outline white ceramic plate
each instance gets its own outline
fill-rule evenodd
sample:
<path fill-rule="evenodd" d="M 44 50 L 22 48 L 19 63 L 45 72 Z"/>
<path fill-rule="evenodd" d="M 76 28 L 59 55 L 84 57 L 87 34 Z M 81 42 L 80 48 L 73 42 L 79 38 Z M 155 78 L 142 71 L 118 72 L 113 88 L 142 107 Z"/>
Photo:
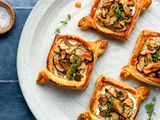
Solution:
<path fill-rule="evenodd" d="M 120 80 L 119 75 L 122 67 L 127 64 L 129 57 L 134 46 L 137 38 L 140 32 L 144 29 L 149 29 L 157 31 L 160 31 L 160 27 L 156 25 L 160 25 L 160 13 L 159 15 L 160 7 L 160 0 L 154 0 L 152 4 L 148 10 L 141 15 L 136 26 L 131 35 L 128 41 L 124 42 L 120 42 L 101 35 L 99 33 L 92 31 L 85 31 L 81 30 L 76 26 L 81 17 L 88 14 L 91 6 L 92 0 L 81 0 L 82 4 L 82 8 L 78 9 L 74 7 L 74 0 L 40 0 L 36 6 L 31 13 L 27 21 L 23 30 L 18 50 L 17 67 L 19 80 L 22 91 L 28 105 L 35 116 L 39 120 L 76 120 L 77 116 L 82 112 L 86 111 L 89 101 L 91 95 L 94 88 L 97 77 L 101 74 L 105 74 L 116 79 Z M 48 52 L 51 46 L 54 36 L 54 32 L 56 28 L 60 25 L 60 21 L 65 19 L 67 14 L 71 14 L 72 19 L 69 24 L 62 28 L 62 34 L 73 34 L 81 37 L 87 39 L 85 40 L 94 41 L 98 39 L 108 39 L 110 43 L 108 48 L 104 55 L 100 57 L 96 64 L 94 68 L 89 86 L 85 91 L 81 92 L 70 90 L 63 89 L 51 84 L 47 84 L 43 86 L 37 85 L 35 81 L 38 73 L 42 68 L 45 68 L 46 61 Z M 136 120 L 147 120 L 147 115 L 145 110 L 144 105 L 150 101 L 153 96 L 157 96 L 157 99 L 160 100 L 159 89 L 155 87 L 150 86 L 152 90 L 150 96 L 147 100 L 142 103 L 139 113 Z M 141 85 L 147 85 L 138 81 L 132 80 L 127 80 L 122 82 L 124 82 L 129 84 L 135 87 Z M 155 120 L 160 118 L 160 113 L 158 106 L 160 106 L 160 102 L 157 102 L 156 109 L 157 114 L 153 116 Z"/>

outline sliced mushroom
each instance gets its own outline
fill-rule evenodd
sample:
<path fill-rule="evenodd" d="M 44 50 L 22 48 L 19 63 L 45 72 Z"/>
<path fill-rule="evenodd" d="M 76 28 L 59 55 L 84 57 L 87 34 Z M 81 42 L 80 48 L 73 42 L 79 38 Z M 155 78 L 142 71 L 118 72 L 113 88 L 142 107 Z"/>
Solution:
<path fill-rule="evenodd" d="M 125 21 L 123 20 L 119 22 L 120 25 L 124 27 L 125 25 Z"/>
<path fill-rule="evenodd" d="M 115 16 L 111 17 L 110 22 L 110 23 L 108 24 L 113 25 L 116 20 L 117 22 L 117 18 L 118 17 Z"/>
<path fill-rule="evenodd" d="M 123 4 L 121 5 L 127 4 L 129 6 L 134 6 L 135 2 L 134 4 L 134 0 L 119 0 L 119 3 Z"/>
<path fill-rule="evenodd" d="M 115 14 L 116 5 L 114 4 L 112 4 L 109 9 L 109 11 L 107 15 L 111 17 L 113 17 Z"/>
<path fill-rule="evenodd" d="M 69 59 L 70 59 L 70 62 L 73 63 L 74 63 L 74 54 L 72 54 Z"/>
<path fill-rule="evenodd" d="M 77 46 L 70 46 L 70 48 L 65 50 L 66 53 L 70 55 L 72 54 L 73 50 L 77 48 Z"/>
<path fill-rule="evenodd" d="M 64 69 L 66 72 L 69 68 L 69 67 L 66 62 L 62 62 L 60 63 L 61 65 Z"/>
<path fill-rule="evenodd" d="M 131 107 L 126 104 L 124 104 L 124 109 L 123 116 L 127 118 L 130 118 L 133 112 L 132 109 L 132 107 Z"/>
<path fill-rule="evenodd" d="M 114 29 L 117 31 L 121 32 L 122 31 L 126 31 L 127 29 L 127 27 L 125 26 L 121 29 Z"/>
<path fill-rule="evenodd" d="M 116 98 L 120 100 L 120 101 L 124 101 L 128 96 L 128 94 L 126 92 L 118 91 Z"/>
<path fill-rule="evenodd" d="M 99 98 L 99 104 L 103 106 L 107 105 L 108 100 L 105 95 L 101 95 Z"/>
<path fill-rule="evenodd" d="M 63 78 L 64 76 L 65 75 L 61 72 L 57 71 L 58 77 Z"/>
<path fill-rule="evenodd" d="M 80 69 L 86 69 L 87 67 L 85 63 L 84 62 L 77 68 Z"/>
<path fill-rule="evenodd" d="M 57 45 L 54 49 L 55 54 L 56 53 L 59 53 L 60 51 L 59 47 Z"/>
<path fill-rule="evenodd" d="M 123 116 L 121 114 L 119 120 L 129 120 L 127 119 Z"/>
<path fill-rule="evenodd" d="M 72 40 L 68 40 L 68 43 L 72 46 L 76 46 L 78 43 Z"/>
<path fill-rule="evenodd" d="M 99 114 L 101 117 L 105 117 L 105 112 L 107 111 L 103 110 L 99 112 Z"/>
<path fill-rule="evenodd" d="M 154 51 L 155 50 L 154 47 L 150 46 L 152 45 L 147 45 L 147 49 L 151 51 Z"/>
<path fill-rule="evenodd" d="M 160 78 L 160 68 L 156 73 L 156 77 L 159 78 Z"/>
<path fill-rule="evenodd" d="M 69 49 L 69 44 L 66 42 L 62 41 L 59 45 L 60 49 L 64 50 Z"/>
<path fill-rule="evenodd" d="M 128 16 L 132 15 L 132 12 L 130 6 L 127 5 L 129 4 L 123 4 L 123 8 L 126 16 Z"/>
<path fill-rule="evenodd" d="M 111 114 L 111 120 L 119 120 L 120 117 L 119 114 L 118 114 L 114 112 L 109 113 Z"/>
<path fill-rule="evenodd" d="M 110 117 L 106 117 L 105 120 L 111 120 L 111 118 Z"/>
<path fill-rule="evenodd" d="M 114 87 L 110 87 L 108 90 L 109 94 L 110 92 L 115 98 L 117 96 L 117 92 L 118 92 Z"/>
<path fill-rule="evenodd" d="M 111 25 L 116 29 L 122 29 L 124 27 L 119 23 Z"/>
<path fill-rule="evenodd" d="M 53 62 L 55 67 L 58 71 L 63 72 L 64 70 L 64 69 L 61 65 L 59 61 L 59 56 L 57 55 L 55 55 L 53 59 Z"/>
<path fill-rule="evenodd" d="M 152 77 L 156 77 L 156 73 L 152 73 L 148 74 L 148 76 Z"/>
<path fill-rule="evenodd" d="M 148 65 L 144 67 L 144 72 L 145 74 L 149 74 L 149 73 L 157 71 L 160 67 L 160 62 L 155 62 L 157 63 L 152 63 L 146 64 Z"/>
<path fill-rule="evenodd" d="M 152 54 L 151 53 L 147 53 L 146 55 L 148 60 L 152 60 Z"/>
<path fill-rule="evenodd" d="M 102 7 L 109 8 L 109 7 L 112 3 L 114 0 L 106 0 L 102 2 L 104 3 L 103 4 Z"/>
<path fill-rule="evenodd" d="M 90 61 L 94 60 L 93 59 L 92 55 L 91 54 L 91 53 L 83 51 L 82 49 L 76 48 L 78 49 L 74 49 L 76 50 L 74 51 L 76 55 L 77 55 Z"/>
<path fill-rule="evenodd" d="M 81 81 L 81 80 L 83 77 L 83 75 L 79 73 L 76 73 L 75 77 L 73 78 L 77 81 Z"/>
<path fill-rule="evenodd" d="M 67 56 L 65 51 L 62 51 L 61 54 L 61 58 L 63 61 L 66 57 Z"/>
<path fill-rule="evenodd" d="M 145 59 L 142 55 L 139 59 L 139 61 L 137 65 L 137 69 L 141 72 L 142 72 L 145 66 Z"/>
<path fill-rule="evenodd" d="M 144 46 L 143 50 L 141 52 L 142 55 L 148 54 L 148 53 L 152 54 L 156 52 L 156 49 L 153 48 L 152 50 L 147 48 L 147 46 Z"/>
<path fill-rule="evenodd" d="M 133 108 L 133 101 L 129 98 L 128 98 L 122 103 L 124 103 Z"/>
<path fill-rule="evenodd" d="M 127 16 L 127 19 L 123 20 L 127 23 L 131 23 L 131 22 L 133 18 L 134 17 L 130 17 L 128 18 Z"/>
<path fill-rule="evenodd" d="M 86 52 L 90 52 L 89 51 L 85 46 L 81 45 L 80 45 L 76 48 L 78 48 Z"/>
<path fill-rule="evenodd" d="M 106 12 L 105 8 L 103 8 L 101 14 L 102 18 L 106 18 L 107 10 Z"/>
<path fill-rule="evenodd" d="M 120 114 L 123 113 L 123 108 L 120 100 L 114 99 L 113 103 L 114 101 L 114 107 Z"/>
<path fill-rule="evenodd" d="M 106 26 L 109 26 L 111 20 L 110 16 L 107 15 L 105 20 L 104 23 Z"/>

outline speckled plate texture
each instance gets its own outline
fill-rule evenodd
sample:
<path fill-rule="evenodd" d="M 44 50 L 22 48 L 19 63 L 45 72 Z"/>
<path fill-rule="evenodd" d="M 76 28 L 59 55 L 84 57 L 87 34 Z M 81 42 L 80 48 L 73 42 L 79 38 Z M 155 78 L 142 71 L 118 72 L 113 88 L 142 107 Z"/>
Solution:
<path fill-rule="evenodd" d="M 96 79 L 100 74 L 104 74 L 136 87 L 141 85 L 145 85 L 151 87 L 151 93 L 150 97 L 141 104 L 140 110 L 137 116 L 137 120 L 147 120 L 147 114 L 144 105 L 151 101 L 152 97 L 156 96 L 158 101 L 160 100 L 159 88 L 145 84 L 133 79 L 122 80 L 118 77 L 123 66 L 127 64 L 137 38 L 140 32 L 144 29 L 148 29 L 160 32 L 160 19 L 160 0 L 153 0 L 152 4 L 140 17 L 128 41 L 124 42 L 120 42 L 102 35 L 94 31 L 84 31 L 78 28 L 77 25 L 81 17 L 87 15 L 90 11 L 92 0 L 81 0 L 82 4 L 82 8 L 78 9 L 74 7 L 75 1 L 73 0 L 40 0 L 31 13 L 26 23 L 22 33 L 20 41 L 18 50 L 17 65 L 18 75 L 21 88 L 28 105 L 35 116 L 39 120 L 76 120 L 77 116 L 82 112 L 86 111 L 88 106 L 89 100 L 94 88 Z M 85 39 L 90 41 L 94 41 L 98 39 L 105 39 L 109 40 L 109 46 L 107 50 L 104 55 L 100 57 L 96 63 L 92 74 L 90 83 L 88 87 L 85 91 L 81 92 L 60 88 L 52 84 L 47 84 L 42 86 L 36 84 L 36 80 L 38 72 L 45 67 L 46 63 L 47 55 L 53 41 L 55 29 L 60 26 L 60 21 L 65 19 L 67 14 L 71 14 L 72 19 L 66 26 L 61 29 L 61 34 L 73 34 L 81 37 Z M 155 120 L 160 118 L 160 111 L 158 106 L 160 106 L 160 102 L 157 102 L 156 105 L 156 115 L 153 116 L 153 119 Z"/>

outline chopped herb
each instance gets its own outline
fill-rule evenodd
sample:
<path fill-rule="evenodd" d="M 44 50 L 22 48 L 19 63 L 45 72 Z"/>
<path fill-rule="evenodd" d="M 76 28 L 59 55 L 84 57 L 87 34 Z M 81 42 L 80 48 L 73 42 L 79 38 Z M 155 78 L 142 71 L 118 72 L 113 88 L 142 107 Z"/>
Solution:
<path fill-rule="evenodd" d="M 67 78 L 71 80 L 76 72 L 78 67 L 77 65 L 78 63 L 79 57 L 76 55 L 74 55 L 73 58 L 74 63 L 72 64 L 69 72 L 67 75 Z"/>
<path fill-rule="evenodd" d="M 153 60 L 157 60 L 160 59 L 160 48 L 157 52 L 152 55 Z"/>
<path fill-rule="evenodd" d="M 77 69 L 78 66 L 74 64 L 73 64 L 70 69 L 68 75 L 67 73 L 67 77 L 70 81 L 72 79 L 74 74 L 76 73 Z"/>
<path fill-rule="evenodd" d="M 156 97 L 153 97 L 152 100 L 153 101 L 145 105 L 145 108 L 148 115 L 148 120 L 152 120 L 152 116 L 154 112 L 155 108 L 156 101 Z"/>
<path fill-rule="evenodd" d="M 57 28 L 55 31 L 55 33 L 60 33 L 60 28 Z"/>
<path fill-rule="evenodd" d="M 65 25 L 67 24 L 67 21 L 61 21 L 62 24 Z"/>
<path fill-rule="evenodd" d="M 109 103 L 110 101 L 113 105 L 114 99 L 112 98 L 113 97 L 109 98 Z"/>
<path fill-rule="evenodd" d="M 113 23 L 114 24 L 118 24 L 118 21 L 115 20 Z"/>
<path fill-rule="evenodd" d="M 113 105 L 111 104 L 106 107 L 109 109 L 113 109 Z"/>
<path fill-rule="evenodd" d="M 110 112 L 107 112 L 106 110 L 105 115 L 106 117 L 110 117 Z"/>
<path fill-rule="evenodd" d="M 117 6 L 116 11 L 115 9 L 117 19 L 121 20 L 120 21 L 124 19 L 124 15 L 123 17 L 122 12 L 120 9 L 120 7 L 117 3 Z"/>
<path fill-rule="evenodd" d="M 54 33 L 60 33 L 60 29 L 64 26 L 68 24 L 68 23 L 71 19 L 71 15 L 69 14 L 68 14 L 65 20 L 61 21 L 60 20 L 61 26 L 56 29 Z"/>
<path fill-rule="evenodd" d="M 70 66 L 70 60 L 68 59 L 66 59 L 67 66 Z"/>
<path fill-rule="evenodd" d="M 152 57 L 148 59 L 150 62 L 154 60 L 153 59 Z"/>
<path fill-rule="evenodd" d="M 158 55 L 156 53 L 152 55 L 153 60 L 158 60 Z"/>
<path fill-rule="evenodd" d="M 111 98 L 109 98 L 109 100 L 110 104 L 106 107 L 109 109 L 113 109 L 114 104 L 114 100 L 111 96 Z"/>
<path fill-rule="evenodd" d="M 76 55 L 74 55 L 73 58 L 74 64 L 77 64 L 79 59 L 80 58 Z"/>
<path fill-rule="evenodd" d="M 67 16 L 67 20 L 71 20 L 71 15 L 69 13 Z"/>
<path fill-rule="evenodd" d="M 158 55 L 158 59 L 160 59 L 160 49 L 155 53 Z"/>

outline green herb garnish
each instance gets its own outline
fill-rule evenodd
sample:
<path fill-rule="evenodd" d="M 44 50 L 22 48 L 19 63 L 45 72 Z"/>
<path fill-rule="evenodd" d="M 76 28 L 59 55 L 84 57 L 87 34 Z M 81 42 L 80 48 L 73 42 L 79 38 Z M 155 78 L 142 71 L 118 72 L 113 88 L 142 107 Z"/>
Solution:
<path fill-rule="evenodd" d="M 67 16 L 67 20 L 71 20 L 71 15 L 69 13 Z"/>
<path fill-rule="evenodd" d="M 78 67 L 78 64 L 77 66 L 79 59 L 80 58 L 76 55 L 74 55 L 73 58 L 74 63 L 72 64 L 69 72 L 67 75 L 67 78 L 71 80 L 76 72 Z"/>
<path fill-rule="evenodd" d="M 114 24 L 118 24 L 118 21 L 115 20 L 113 23 Z"/>
<path fill-rule="evenodd" d="M 79 59 L 80 58 L 76 55 L 74 55 L 73 58 L 74 64 L 77 64 Z"/>
<path fill-rule="evenodd" d="M 61 21 L 62 25 L 66 25 L 67 23 L 67 21 Z"/>
<path fill-rule="evenodd" d="M 160 59 L 160 48 L 157 52 L 152 55 L 153 60 L 157 60 Z"/>
<path fill-rule="evenodd" d="M 113 109 L 113 105 L 111 104 L 106 107 L 109 109 Z"/>
<path fill-rule="evenodd" d="M 60 33 L 60 28 L 57 28 L 55 31 L 55 33 Z"/>
<path fill-rule="evenodd" d="M 154 112 L 155 108 L 156 101 L 156 97 L 153 97 L 152 100 L 153 101 L 145 105 L 145 108 L 148 115 L 148 120 L 152 120 L 152 116 Z"/>
<path fill-rule="evenodd" d="M 60 29 L 64 26 L 68 24 L 68 23 L 71 19 L 71 15 L 69 14 L 68 14 L 65 20 L 61 21 L 60 20 L 61 26 L 57 28 L 56 29 L 54 33 L 60 33 Z"/>
<path fill-rule="evenodd" d="M 108 105 L 107 106 L 107 107 L 109 110 L 113 109 L 114 105 L 114 99 L 112 97 L 110 98 L 109 99 L 110 104 Z M 110 112 L 106 111 L 108 112 L 105 112 L 105 116 L 108 117 L 110 117 Z"/>
<path fill-rule="evenodd" d="M 105 115 L 106 117 L 110 117 L 110 112 L 107 112 L 106 110 Z"/>
<path fill-rule="evenodd" d="M 112 105 L 114 101 L 114 99 L 112 98 L 113 97 L 109 98 L 109 103 L 110 101 Z"/>
<path fill-rule="evenodd" d="M 70 81 L 72 79 L 74 74 L 76 73 L 77 69 L 78 66 L 73 64 L 70 69 L 69 74 L 68 72 L 67 77 Z"/>
<path fill-rule="evenodd" d="M 117 19 L 121 20 L 120 21 L 124 19 L 124 15 L 123 17 L 122 12 L 120 9 L 120 7 L 117 3 L 117 6 L 116 11 L 115 9 Z"/>

